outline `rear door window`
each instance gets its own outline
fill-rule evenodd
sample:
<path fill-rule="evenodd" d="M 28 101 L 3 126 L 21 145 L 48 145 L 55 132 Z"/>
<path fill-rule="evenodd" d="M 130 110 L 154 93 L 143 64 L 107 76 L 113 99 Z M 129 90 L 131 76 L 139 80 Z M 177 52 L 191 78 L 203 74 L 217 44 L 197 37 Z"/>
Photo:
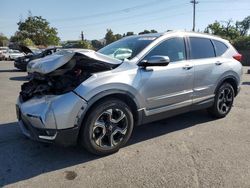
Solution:
<path fill-rule="evenodd" d="M 214 46 L 215 46 L 216 56 L 220 56 L 225 53 L 228 48 L 224 43 L 216 40 L 213 40 Z"/>
<path fill-rule="evenodd" d="M 215 51 L 212 43 L 211 40 L 206 38 L 190 37 L 189 40 L 190 38 L 191 55 L 191 59 L 195 59 L 210 58 L 215 57 Z"/>

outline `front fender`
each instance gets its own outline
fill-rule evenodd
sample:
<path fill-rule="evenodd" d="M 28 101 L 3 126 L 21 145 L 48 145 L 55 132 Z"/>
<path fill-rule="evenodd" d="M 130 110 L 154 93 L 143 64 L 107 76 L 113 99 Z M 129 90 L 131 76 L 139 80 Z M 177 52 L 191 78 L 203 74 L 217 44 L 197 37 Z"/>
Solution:
<path fill-rule="evenodd" d="M 119 83 L 120 84 L 112 83 L 114 84 L 108 83 L 110 84 L 105 84 L 97 87 L 93 89 L 88 91 L 88 88 L 83 85 L 78 86 L 74 91 L 77 95 L 81 97 L 88 102 L 88 106 L 90 106 L 94 103 L 100 99 L 109 95 L 116 94 L 124 94 L 130 97 L 135 103 L 138 109 L 142 108 L 144 105 L 142 104 L 146 103 L 142 100 L 142 98 L 136 89 L 128 85 Z"/>
<path fill-rule="evenodd" d="M 85 95 L 89 97 L 87 99 L 81 95 L 80 96 L 80 92 L 82 94 L 84 93 L 80 91 L 83 91 L 85 88 L 82 86 L 78 87 L 74 92 L 85 100 L 87 100 L 87 106 L 85 110 L 80 114 L 79 113 L 81 121 L 83 120 L 86 114 L 86 113 L 93 105 L 95 103 L 100 99 L 105 98 L 103 97 L 109 96 L 113 94 L 123 94 L 131 98 L 136 105 L 137 110 L 138 124 L 138 125 L 141 124 L 142 120 L 142 111 L 140 110 L 145 103 L 146 102 L 142 101 L 142 97 L 140 97 L 138 92 L 133 88 L 132 87 L 124 86 L 124 88 L 121 87 L 121 84 L 119 84 L 119 87 L 114 87 L 109 89 L 103 90 L 102 89 L 104 88 L 97 88 L 90 93 L 92 94 L 87 95 Z M 109 87 L 115 86 L 109 84 Z M 100 90 L 102 90 L 101 92 L 97 92 Z"/>

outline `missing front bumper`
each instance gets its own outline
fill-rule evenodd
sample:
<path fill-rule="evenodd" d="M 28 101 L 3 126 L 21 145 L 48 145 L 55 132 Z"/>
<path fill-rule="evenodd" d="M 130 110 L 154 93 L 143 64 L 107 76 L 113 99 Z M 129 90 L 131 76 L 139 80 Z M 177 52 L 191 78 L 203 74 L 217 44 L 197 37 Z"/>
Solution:
<path fill-rule="evenodd" d="M 44 142 L 55 143 L 66 146 L 75 144 L 77 139 L 80 126 L 79 122 L 82 114 L 86 108 L 87 103 L 81 98 L 76 95 L 72 92 L 66 94 L 58 96 L 46 96 L 38 98 L 34 98 L 30 100 L 23 102 L 18 99 L 16 109 L 17 116 L 22 133 L 27 137 L 31 138 L 31 139 Z"/>
<path fill-rule="evenodd" d="M 39 129 L 32 126 L 27 120 L 22 117 L 21 117 L 19 121 L 18 122 L 21 130 L 24 135 L 29 138 L 36 141 L 48 143 L 52 143 L 57 144 L 63 146 L 68 146 L 75 145 L 77 142 L 77 140 L 79 132 L 79 127 L 75 127 L 73 128 L 60 130 L 52 129 Z"/>

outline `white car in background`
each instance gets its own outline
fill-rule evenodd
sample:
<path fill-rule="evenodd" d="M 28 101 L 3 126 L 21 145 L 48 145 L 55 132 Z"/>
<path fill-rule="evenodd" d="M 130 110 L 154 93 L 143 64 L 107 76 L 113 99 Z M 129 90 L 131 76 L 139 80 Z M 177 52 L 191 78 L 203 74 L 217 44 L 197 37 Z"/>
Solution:
<path fill-rule="evenodd" d="M 9 49 L 7 50 L 5 51 L 7 52 L 3 52 L 4 60 L 14 60 L 18 58 L 18 57 L 22 57 L 26 54 L 19 52 L 21 51 Z"/>
<path fill-rule="evenodd" d="M 5 56 L 4 57 L 4 53 L 6 53 L 9 48 L 7 47 L 0 47 L 0 60 L 4 60 Z"/>

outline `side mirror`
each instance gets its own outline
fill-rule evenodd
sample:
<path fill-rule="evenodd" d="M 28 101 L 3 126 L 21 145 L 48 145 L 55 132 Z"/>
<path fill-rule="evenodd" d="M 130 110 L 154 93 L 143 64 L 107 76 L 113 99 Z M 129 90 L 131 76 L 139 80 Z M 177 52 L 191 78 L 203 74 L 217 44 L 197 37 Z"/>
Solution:
<path fill-rule="evenodd" d="M 168 56 L 164 56 L 154 55 L 156 56 L 152 56 L 146 60 L 143 60 L 137 65 L 145 67 L 152 66 L 167 66 L 170 62 L 170 60 Z"/>

